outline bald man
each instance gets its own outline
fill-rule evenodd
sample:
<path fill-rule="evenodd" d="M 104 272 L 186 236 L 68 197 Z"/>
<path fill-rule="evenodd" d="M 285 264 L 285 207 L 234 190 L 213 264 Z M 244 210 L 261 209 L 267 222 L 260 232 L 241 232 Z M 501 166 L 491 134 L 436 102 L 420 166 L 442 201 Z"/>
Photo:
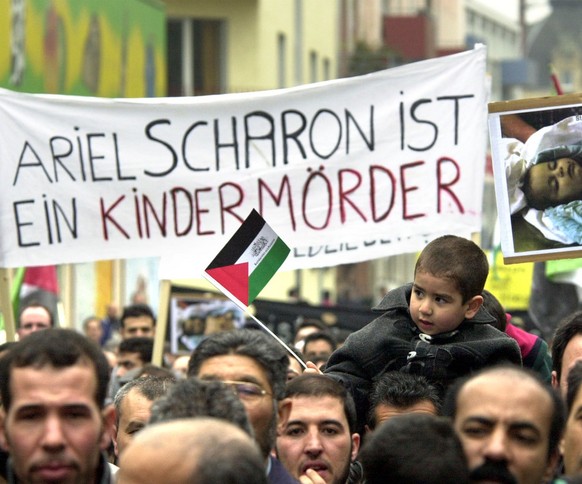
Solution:
<path fill-rule="evenodd" d="M 180 419 L 162 423 L 152 424 L 139 433 L 122 454 L 117 484 L 141 484 L 145 482 L 152 484 L 213 484 L 220 482 L 227 482 L 235 484 L 267 484 L 267 479 L 261 454 L 255 441 L 241 429 L 226 421 L 212 418 L 195 418 L 191 419 Z"/>

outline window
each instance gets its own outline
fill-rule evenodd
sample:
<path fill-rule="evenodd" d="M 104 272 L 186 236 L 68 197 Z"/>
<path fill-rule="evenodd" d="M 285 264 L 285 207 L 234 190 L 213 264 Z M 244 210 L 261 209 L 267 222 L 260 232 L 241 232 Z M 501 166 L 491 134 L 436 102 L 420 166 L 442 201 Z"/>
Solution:
<path fill-rule="evenodd" d="M 224 22 L 219 20 L 189 19 L 168 19 L 167 51 L 168 67 L 168 95 L 170 96 L 218 94 L 224 92 L 224 68 L 223 63 L 224 57 Z"/>

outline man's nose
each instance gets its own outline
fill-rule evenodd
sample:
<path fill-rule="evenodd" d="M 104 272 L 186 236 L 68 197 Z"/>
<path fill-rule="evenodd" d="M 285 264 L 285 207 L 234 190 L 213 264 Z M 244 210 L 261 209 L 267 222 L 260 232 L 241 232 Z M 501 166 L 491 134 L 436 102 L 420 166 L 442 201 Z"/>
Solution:
<path fill-rule="evenodd" d="M 320 454 L 323 450 L 321 439 L 318 430 L 314 429 L 307 432 L 306 439 L 305 450 L 308 454 L 312 456 L 316 456 Z"/>
<path fill-rule="evenodd" d="M 506 433 L 501 429 L 496 429 L 490 436 L 486 443 L 484 451 L 485 457 L 495 461 L 504 460 L 508 460 L 508 439 Z"/>
<path fill-rule="evenodd" d="M 46 451 L 58 451 L 65 447 L 65 439 L 63 431 L 61 419 L 55 415 L 50 415 L 46 418 L 42 444 Z"/>

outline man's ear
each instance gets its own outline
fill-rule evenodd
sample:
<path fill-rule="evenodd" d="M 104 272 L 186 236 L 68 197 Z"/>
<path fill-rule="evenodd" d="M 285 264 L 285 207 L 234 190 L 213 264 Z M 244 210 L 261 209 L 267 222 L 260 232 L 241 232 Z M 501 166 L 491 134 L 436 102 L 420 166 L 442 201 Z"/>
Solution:
<path fill-rule="evenodd" d="M 560 452 L 557 448 L 553 453 L 548 460 L 548 464 L 546 470 L 544 474 L 544 478 L 543 482 L 548 482 L 552 481 L 552 479 L 556 471 L 559 461 L 560 457 Z"/>
<path fill-rule="evenodd" d="M 556 371 L 552 371 L 551 374 L 551 384 L 554 389 L 559 389 L 559 382 Z"/>
<path fill-rule="evenodd" d="M 112 439 L 113 432 L 113 428 L 115 425 L 115 410 L 114 406 L 110 404 L 105 407 L 102 411 L 102 416 L 103 426 L 100 445 L 101 450 L 107 449 Z"/>
<path fill-rule="evenodd" d="M 112 430 L 111 438 L 113 445 L 114 449 L 114 453 L 116 457 L 119 457 L 119 453 L 118 446 L 117 442 L 118 428 L 116 424 L 114 424 Z"/>
<path fill-rule="evenodd" d="M 465 319 L 472 319 L 477 313 L 479 309 L 483 303 L 483 297 L 480 295 L 476 295 L 468 301 L 467 305 L 467 309 L 465 313 Z"/>
<path fill-rule="evenodd" d="M 277 434 L 280 435 L 286 425 L 290 415 L 292 404 L 291 398 L 287 398 L 280 401 L 278 405 L 278 417 Z"/>
<path fill-rule="evenodd" d="M 361 441 L 360 436 L 358 433 L 354 433 L 353 435 L 352 433 L 352 441 L 351 458 L 351 462 L 355 461 L 359 451 Z"/>

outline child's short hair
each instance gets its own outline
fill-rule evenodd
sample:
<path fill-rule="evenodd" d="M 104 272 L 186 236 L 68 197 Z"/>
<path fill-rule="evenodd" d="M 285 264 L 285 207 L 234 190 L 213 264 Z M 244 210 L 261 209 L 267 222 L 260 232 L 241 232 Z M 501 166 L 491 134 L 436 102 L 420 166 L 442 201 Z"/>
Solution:
<path fill-rule="evenodd" d="M 489 271 L 489 265 L 485 253 L 473 242 L 464 238 L 452 235 L 445 235 L 430 242 L 422 251 L 416 263 L 414 273 L 425 272 L 437 277 L 447 278 L 454 282 L 462 296 L 464 302 L 482 293 Z"/>

